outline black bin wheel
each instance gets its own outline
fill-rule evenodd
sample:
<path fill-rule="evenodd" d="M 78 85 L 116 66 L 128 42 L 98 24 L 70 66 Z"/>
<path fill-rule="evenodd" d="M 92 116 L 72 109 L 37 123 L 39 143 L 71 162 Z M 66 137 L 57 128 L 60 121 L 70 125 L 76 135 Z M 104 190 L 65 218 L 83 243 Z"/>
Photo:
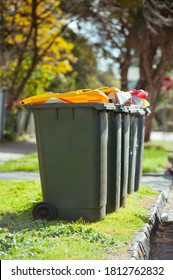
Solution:
<path fill-rule="evenodd" d="M 33 219 L 36 220 L 41 219 L 41 220 L 45 219 L 48 220 L 52 220 L 56 219 L 57 216 L 56 209 L 52 204 L 45 202 L 41 202 L 37 204 L 36 204 L 33 210 Z"/>

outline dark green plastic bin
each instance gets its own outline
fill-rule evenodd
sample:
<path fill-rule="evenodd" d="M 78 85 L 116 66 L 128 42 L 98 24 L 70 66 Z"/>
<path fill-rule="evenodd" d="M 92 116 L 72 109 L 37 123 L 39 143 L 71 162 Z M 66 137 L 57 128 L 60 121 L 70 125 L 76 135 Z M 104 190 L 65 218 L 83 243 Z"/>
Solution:
<path fill-rule="evenodd" d="M 118 211 L 120 206 L 121 181 L 121 149 L 122 127 L 122 110 L 120 106 L 115 106 L 114 110 L 109 111 L 108 116 L 109 125 L 108 144 L 108 176 L 107 197 L 107 213 L 112 213 L 110 212 Z"/>
<path fill-rule="evenodd" d="M 144 142 L 145 126 L 145 119 L 148 114 L 150 114 L 150 110 L 147 108 L 142 109 L 138 110 L 138 126 L 137 143 L 137 152 L 136 159 L 137 165 L 136 163 L 135 186 L 135 191 L 137 191 L 140 187 L 142 175 L 142 162 L 144 146 Z"/>
<path fill-rule="evenodd" d="M 130 130 L 130 116 L 129 109 L 128 107 L 124 107 L 122 111 L 122 134 L 121 153 L 121 183 L 120 202 L 120 206 L 125 207 L 126 205 L 127 190 L 128 186 L 129 168 L 129 148 Z"/>
<path fill-rule="evenodd" d="M 129 108 L 130 114 L 130 129 L 129 148 L 129 167 L 128 174 L 129 172 L 128 179 L 128 194 L 130 194 L 134 192 L 135 186 L 136 166 L 137 154 L 137 148 L 138 142 L 137 144 L 138 130 L 138 115 L 139 117 L 138 110 L 135 108 Z"/>
<path fill-rule="evenodd" d="M 52 219 L 76 220 L 82 218 L 87 221 L 95 221 L 104 219 L 106 214 L 107 192 L 107 154 L 108 132 L 108 111 L 114 105 L 103 103 L 86 103 L 82 104 L 53 104 L 33 105 L 27 106 L 34 114 L 39 162 L 43 199 L 43 201 L 35 206 L 33 211 L 33 215 L 35 219 L 43 218 Z"/>

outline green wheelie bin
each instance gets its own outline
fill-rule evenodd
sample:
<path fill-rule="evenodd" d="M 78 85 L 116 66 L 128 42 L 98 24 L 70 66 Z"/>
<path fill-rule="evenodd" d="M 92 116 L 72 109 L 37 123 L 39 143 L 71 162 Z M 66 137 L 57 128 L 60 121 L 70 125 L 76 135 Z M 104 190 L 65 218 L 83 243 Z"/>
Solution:
<path fill-rule="evenodd" d="M 139 116 L 138 109 L 136 108 L 129 108 L 130 112 L 130 129 L 129 148 L 129 161 L 128 180 L 128 194 L 130 194 L 134 192 L 135 184 L 136 166 L 137 152 L 137 147 L 138 125 L 138 114 Z"/>
<path fill-rule="evenodd" d="M 136 163 L 135 180 L 135 191 L 136 191 L 140 188 L 142 173 L 142 162 L 144 146 L 144 142 L 145 126 L 145 121 L 146 117 L 150 112 L 151 111 L 147 108 L 140 108 L 142 109 L 138 110 L 138 126 L 137 143 L 137 150 L 136 159 L 137 165 Z"/>
<path fill-rule="evenodd" d="M 108 175 L 107 196 L 107 213 L 117 212 L 119 210 L 120 204 L 121 181 L 121 149 L 122 127 L 122 110 L 121 106 L 117 105 L 115 105 L 114 109 L 109 111 L 108 116 L 108 120 L 109 124 L 108 129 L 109 133 L 108 134 Z"/>
<path fill-rule="evenodd" d="M 45 104 L 25 105 L 28 109 L 33 111 L 34 116 L 37 145 L 39 162 L 43 201 L 35 205 L 33 212 L 34 219 L 48 219 L 75 220 L 82 218 L 87 221 L 95 221 L 104 219 L 106 214 L 107 192 L 107 155 L 108 133 L 108 112 L 114 104 L 106 103 L 67 103 L 58 103 L 54 104 Z"/>
<path fill-rule="evenodd" d="M 121 181 L 120 202 L 120 206 L 125 207 L 126 205 L 126 200 L 128 189 L 128 185 L 129 167 L 129 148 L 130 130 L 130 112 L 129 107 L 122 107 L 122 133 L 121 152 Z"/>

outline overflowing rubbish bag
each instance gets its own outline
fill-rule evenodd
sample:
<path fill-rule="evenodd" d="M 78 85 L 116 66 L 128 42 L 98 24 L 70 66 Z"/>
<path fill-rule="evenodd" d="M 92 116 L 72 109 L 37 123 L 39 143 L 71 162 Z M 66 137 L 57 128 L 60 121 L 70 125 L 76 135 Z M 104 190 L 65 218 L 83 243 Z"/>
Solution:
<path fill-rule="evenodd" d="M 26 98 L 21 101 L 21 105 L 34 104 L 57 103 L 95 103 L 99 102 L 104 103 L 113 103 L 117 105 L 127 106 L 140 107 L 145 108 L 150 106 L 149 102 L 146 100 L 148 95 L 148 93 L 143 90 L 138 90 L 134 89 L 129 91 L 120 91 L 118 88 L 114 87 L 101 87 L 103 88 L 93 89 L 80 89 L 78 90 L 65 93 L 54 93 L 50 92 L 50 93 L 33 96 Z"/>
<path fill-rule="evenodd" d="M 76 220 L 81 218 L 87 221 L 97 221 L 105 218 L 106 214 L 119 211 L 119 207 L 125 207 L 127 194 L 133 193 L 139 189 L 141 179 L 142 167 L 142 157 L 144 141 L 145 118 L 149 111 L 148 93 L 143 90 L 138 90 L 134 89 L 126 91 L 122 91 L 115 87 L 102 87 L 94 89 L 81 89 L 64 93 L 48 93 L 29 97 L 24 99 L 20 102 L 23 107 L 33 113 L 34 117 L 40 173 L 43 201 L 36 204 L 33 210 L 33 218 L 51 220 L 55 219 L 66 220 Z"/>

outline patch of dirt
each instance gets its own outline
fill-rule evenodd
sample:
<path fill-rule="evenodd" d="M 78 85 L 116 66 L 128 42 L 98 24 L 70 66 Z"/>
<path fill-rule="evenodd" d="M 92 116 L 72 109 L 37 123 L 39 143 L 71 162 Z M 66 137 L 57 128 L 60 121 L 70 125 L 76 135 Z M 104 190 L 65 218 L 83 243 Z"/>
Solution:
<path fill-rule="evenodd" d="M 159 225 L 159 226 L 154 239 L 151 245 L 150 260 L 155 260 L 153 259 L 162 260 L 173 260 L 173 222 L 161 222 Z"/>
<path fill-rule="evenodd" d="M 129 254 L 128 249 L 129 251 L 129 245 L 124 245 L 122 249 L 121 250 L 121 251 L 116 250 L 118 251 L 116 251 L 113 249 L 114 252 L 113 253 L 108 255 L 107 257 L 109 257 L 106 259 L 113 260 L 128 260 L 129 258 Z"/>
<path fill-rule="evenodd" d="M 147 196 L 143 199 L 141 200 L 140 205 L 144 208 L 148 210 L 150 210 L 154 205 L 157 199 L 159 194 L 158 192 L 158 195 L 154 196 Z"/>

